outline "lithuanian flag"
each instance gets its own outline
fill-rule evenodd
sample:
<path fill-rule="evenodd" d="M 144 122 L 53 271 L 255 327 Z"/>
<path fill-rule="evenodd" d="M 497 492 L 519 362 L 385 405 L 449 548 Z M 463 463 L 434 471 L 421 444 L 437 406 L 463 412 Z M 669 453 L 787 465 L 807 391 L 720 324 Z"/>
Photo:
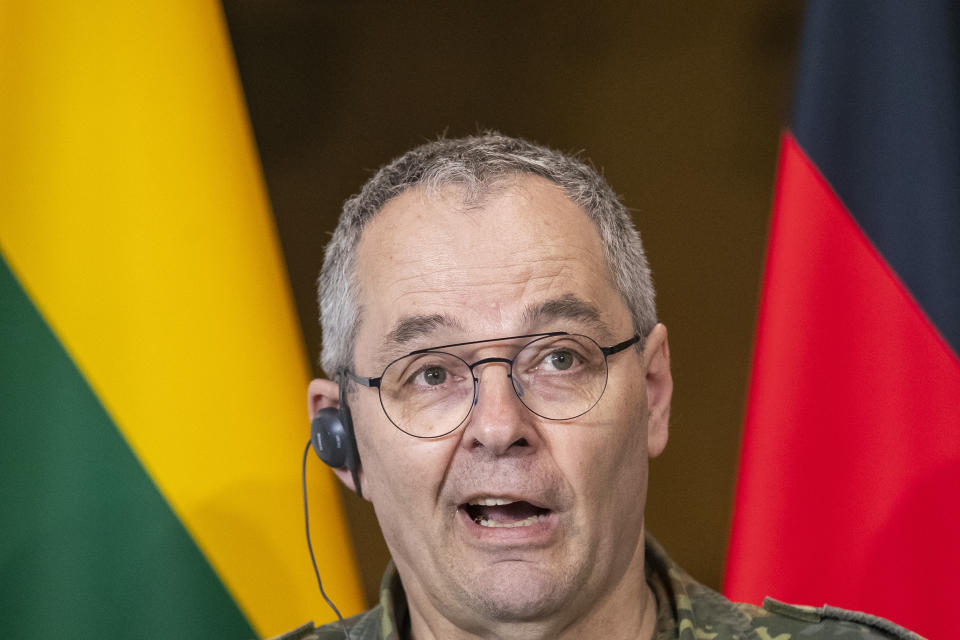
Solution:
<path fill-rule="evenodd" d="M 0 4 L 0 489 L 0 632 L 4 637 L 242 638 L 279 633 L 311 619 L 331 618 L 318 593 L 304 545 L 299 462 L 309 432 L 304 393 L 308 367 L 220 6 L 211 0 L 18 3 Z M 331 474 L 310 467 L 315 547 L 329 592 L 346 613 L 361 609 L 362 598 Z"/>

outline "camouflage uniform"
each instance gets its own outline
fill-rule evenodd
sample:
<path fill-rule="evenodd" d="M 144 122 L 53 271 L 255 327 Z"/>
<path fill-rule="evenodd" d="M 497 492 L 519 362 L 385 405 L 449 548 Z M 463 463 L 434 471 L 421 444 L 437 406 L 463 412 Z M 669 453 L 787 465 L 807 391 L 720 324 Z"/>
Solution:
<path fill-rule="evenodd" d="M 697 582 L 675 564 L 653 537 L 647 534 L 645 556 L 647 581 L 657 599 L 657 621 L 652 640 L 883 640 L 898 639 L 923 640 L 920 636 L 882 618 L 828 606 L 818 608 L 788 605 L 767 597 L 762 607 L 741 603 L 732 603 L 720 594 Z M 347 620 L 351 640 L 402 640 L 409 636 L 409 616 L 400 578 L 391 561 L 380 587 L 380 604 L 368 611 Z M 342 626 L 336 622 L 319 628 L 310 623 L 274 640 L 340 640 L 345 637 Z"/>

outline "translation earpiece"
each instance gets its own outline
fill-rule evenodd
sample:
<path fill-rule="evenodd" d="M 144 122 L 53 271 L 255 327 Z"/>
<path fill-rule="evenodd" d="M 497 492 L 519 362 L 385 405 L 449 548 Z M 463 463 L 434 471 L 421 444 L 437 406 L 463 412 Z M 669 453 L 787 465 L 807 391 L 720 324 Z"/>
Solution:
<path fill-rule="evenodd" d="M 340 408 L 328 407 L 318 410 L 311 421 L 311 444 L 318 457 L 326 464 L 335 468 L 346 468 L 351 474 L 358 495 L 362 497 L 358 473 L 360 465 L 359 452 L 356 443 L 350 410 L 347 404 L 344 389 L 345 385 L 341 383 L 339 393 Z"/>
<path fill-rule="evenodd" d="M 345 429 L 338 410 L 333 407 L 327 407 L 318 411 L 314 416 L 311 422 L 311 441 L 314 451 L 321 460 L 328 465 L 335 468 L 342 468 L 347 467 L 349 445 L 347 441 L 349 437 Z"/>

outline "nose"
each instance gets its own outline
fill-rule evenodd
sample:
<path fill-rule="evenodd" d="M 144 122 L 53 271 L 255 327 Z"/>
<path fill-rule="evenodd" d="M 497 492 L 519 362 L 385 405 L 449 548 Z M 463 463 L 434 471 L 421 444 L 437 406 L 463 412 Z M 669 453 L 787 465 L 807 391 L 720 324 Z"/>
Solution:
<path fill-rule="evenodd" d="M 510 360 L 498 358 L 489 358 L 474 364 L 474 374 L 478 381 L 476 403 L 468 418 L 462 440 L 462 446 L 497 457 L 512 455 L 525 455 L 531 453 L 539 442 L 535 415 L 522 404 L 514 390 L 510 376 Z M 495 363 L 500 366 L 481 366 Z"/>

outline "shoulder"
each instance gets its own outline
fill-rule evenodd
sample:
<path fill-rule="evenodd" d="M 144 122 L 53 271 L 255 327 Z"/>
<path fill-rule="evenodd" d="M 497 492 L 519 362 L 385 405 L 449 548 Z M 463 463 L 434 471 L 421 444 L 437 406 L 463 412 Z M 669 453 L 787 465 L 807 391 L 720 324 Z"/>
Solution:
<path fill-rule="evenodd" d="M 649 582 L 658 598 L 658 627 L 661 631 L 657 638 L 678 638 L 696 640 L 923 640 L 920 636 L 888 620 L 876 616 L 829 606 L 815 607 L 791 605 L 767 597 L 762 606 L 733 602 L 721 594 L 698 582 L 672 561 L 655 539 L 648 532 L 646 555 Z"/>
<path fill-rule="evenodd" d="M 343 629 L 338 623 L 316 627 L 312 621 L 295 629 L 272 638 L 269 640 L 339 640 L 345 637 Z"/>
<path fill-rule="evenodd" d="M 393 640 L 397 637 L 388 629 L 386 634 L 381 624 L 381 607 L 377 606 L 356 616 L 345 619 L 344 623 L 349 630 L 349 640 Z M 345 633 L 343 624 L 338 621 L 316 627 L 312 621 L 288 632 L 275 637 L 269 640 L 341 640 L 347 637 Z"/>
<path fill-rule="evenodd" d="M 924 640 L 920 636 L 886 619 L 865 613 L 828 606 L 816 607 L 787 604 L 768 597 L 761 607 L 740 603 L 733 604 L 750 621 L 750 625 L 759 638 L 775 640 L 791 640 L 795 638 L 814 639 L 819 638 L 859 640 Z"/>

